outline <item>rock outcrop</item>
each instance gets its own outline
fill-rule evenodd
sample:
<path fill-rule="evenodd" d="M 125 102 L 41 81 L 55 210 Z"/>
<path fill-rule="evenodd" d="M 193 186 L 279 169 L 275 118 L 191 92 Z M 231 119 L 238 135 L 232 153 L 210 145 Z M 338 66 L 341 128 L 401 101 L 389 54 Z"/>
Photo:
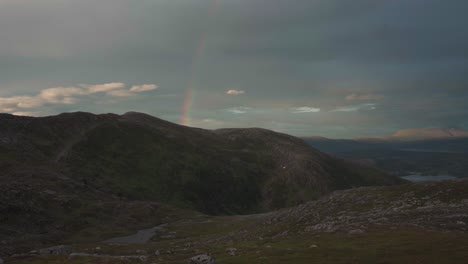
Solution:
<path fill-rule="evenodd" d="M 465 222 L 468 218 L 468 180 L 455 180 L 451 181 L 412 184 L 390 187 L 375 187 L 359 188 L 343 191 L 338 191 L 316 201 L 306 203 L 297 207 L 279 211 L 271 215 L 265 223 L 267 226 L 274 225 L 304 226 L 303 231 L 307 233 L 328 233 L 339 232 L 354 235 L 365 234 L 368 227 L 374 226 L 409 226 L 425 229 L 464 232 L 468 231 Z"/>
<path fill-rule="evenodd" d="M 73 248 L 71 246 L 61 245 L 59 246 L 55 246 L 53 247 L 36 250 L 31 251 L 30 254 L 45 255 L 69 255 L 73 252 Z"/>
<path fill-rule="evenodd" d="M 190 258 L 190 259 L 188 263 L 191 264 L 215 264 L 215 260 L 210 256 L 205 254 L 203 254 Z"/>

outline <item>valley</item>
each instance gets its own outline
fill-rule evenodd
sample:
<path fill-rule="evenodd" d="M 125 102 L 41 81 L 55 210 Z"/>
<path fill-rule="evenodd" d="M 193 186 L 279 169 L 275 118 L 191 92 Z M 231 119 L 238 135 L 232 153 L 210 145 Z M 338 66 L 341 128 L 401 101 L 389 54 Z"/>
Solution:
<path fill-rule="evenodd" d="M 320 152 L 298 138 L 258 128 L 207 130 L 185 127 L 139 113 L 95 115 L 86 113 L 70 113 L 43 118 L 21 117 L 0 115 L 0 156 L 0 181 L 0 257 L 7 263 L 186 263 L 190 258 L 201 255 L 215 259 L 217 263 L 311 263 L 401 263 L 428 262 L 436 255 L 445 254 L 444 263 L 463 263 L 468 242 L 468 180 L 455 180 L 413 184 L 396 176 L 388 174 L 371 163 L 349 160 Z"/>
<path fill-rule="evenodd" d="M 209 216 L 195 213 L 186 215 L 179 219 L 168 220 L 147 243 L 110 243 L 92 240 L 75 243 L 66 240 L 61 242 L 69 242 L 75 253 L 62 256 L 50 256 L 18 255 L 8 259 L 8 263 L 172 263 L 186 263 L 187 259 L 200 254 L 209 254 L 219 263 L 308 263 L 312 261 L 321 263 L 416 263 L 430 262 L 436 257 L 445 254 L 444 259 L 439 259 L 437 263 L 465 263 L 468 241 L 468 197 L 466 192 L 468 181 L 458 180 L 439 183 L 409 184 L 393 187 L 368 187 L 336 192 L 318 200 L 300 206 L 264 214 L 237 216 Z"/>
<path fill-rule="evenodd" d="M 468 1 L 418 0 L 295 0 L 0 0 L 0 264 L 468 264 L 468 29 Z"/>
<path fill-rule="evenodd" d="M 312 146 L 320 150 L 330 154 L 374 165 L 392 174 L 400 177 L 413 175 L 430 176 L 444 175 L 459 178 L 467 177 L 466 171 L 468 170 L 468 140 L 465 136 L 460 138 L 444 138 L 407 140 L 399 139 L 355 139 L 351 140 L 343 139 L 305 138 L 305 141 Z"/>

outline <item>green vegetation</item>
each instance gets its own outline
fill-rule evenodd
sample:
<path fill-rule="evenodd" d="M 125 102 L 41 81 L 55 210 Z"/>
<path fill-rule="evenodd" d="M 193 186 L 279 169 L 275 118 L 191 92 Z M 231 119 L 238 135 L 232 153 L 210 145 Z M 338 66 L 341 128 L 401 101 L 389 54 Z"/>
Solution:
<path fill-rule="evenodd" d="M 104 124 L 88 134 L 86 140 L 76 145 L 67 161 L 74 177 L 81 177 L 89 184 L 97 188 L 109 188 L 113 193 L 122 194 L 131 199 L 162 201 L 178 206 L 193 208 L 212 214 L 227 213 L 252 212 L 259 209 L 261 180 L 265 177 L 259 168 L 263 164 L 251 162 L 257 161 L 262 152 L 245 154 L 237 158 L 238 162 L 231 162 L 235 152 L 229 153 L 220 146 L 216 145 L 211 148 L 201 148 L 166 138 L 165 136 L 140 127 L 126 124 Z"/>
<path fill-rule="evenodd" d="M 244 214 L 262 212 L 292 206 L 315 199 L 334 190 L 361 186 L 398 184 L 403 182 L 376 169 L 336 159 L 314 150 L 298 138 L 261 129 L 228 129 L 212 131 L 179 126 L 144 114 L 130 113 L 122 116 L 112 115 L 95 115 L 84 113 L 71 113 L 52 117 L 40 118 L 15 117 L 3 116 L 8 126 L 0 128 L 1 133 L 11 138 L 11 144 L 0 144 L 0 154 L 11 158 L 0 161 L 0 167 L 10 166 L 12 174 L 25 169 L 33 171 L 39 168 L 46 168 L 43 173 L 68 178 L 89 189 L 126 199 L 161 202 L 214 215 Z"/>
<path fill-rule="evenodd" d="M 332 245 L 334 239 L 341 241 L 344 234 L 337 233 L 321 237 L 303 232 L 308 221 L 315 221 L 310 214 L 303 214 L 310 219 L 296 219 L 297 211 L 282 211 L 260 215 L 235 216 L 239 214 L 259 213 L 297 205 L 317 199 L 327 205 L 320 208 L 309 208 L 308 212 L 336 213 L 337 209 L 352 209 L 358 212 L 374 208 L 368 204 L 337 206 L 322 197 L 335 191 L 354 187 L 378 185 L 396 185 L 404 182 L 377 169 L 341 160 L 316 151 L 297 138 L 261 129 L 228 129 L 212 131 L 183 127 L 142 114 L 132 113 L 121 116 L 74 113 L 45 118 L 7 117 L 8 126 L 0 127 L 4 139 L 0 145 L 0 176 L 3 183 L 0 188 L 0 241 L 5 241 L 0 250 L 0 255 L 5 256 L 60 244 L 72 244 L 76 251 L 88 254 L 100 254 L 100 257 L 19 257 L 8 259 L 9 263 L 140 263 L 135 259 L 119 260 L 110 256 L 132 256 L 145 255 L 150 263 L 179 263 L 196 254 L 210 252 L 222 263 L 244 263 L 248 259 L 255 263 L 273 263 L 287 259 L 300 263 L 309 259 L 323 260 L 334 250 L 343 250 L 343 256 L 352 250 L 353 240 Z M 102 240 L 134 234 L 138 230 L 150 228 L 165 224 L 165 232 L 157 233 L 150 243 L 142 245 L 103 245 Z M 322 255 L 309 251 L 309 242 L 314 239 L 326 246 Z M 238 247 L 239 256 L 232 257 L 225 254 L 228 247 Z M 289 216 L 272 224 L 268 218 L 285 213 Z M 159 249 L 160 255 L 152 254 Z"/>
<path fill-rule="evenodd" d="M 23 264 L 63 263 L 90 264 L 185 263 L 189 257 L 209 252 L 220 263 L 236 264 L 245 263 L 382 263 L 465 263 L 468 253 L 468 235 L 466 231 L 467 181 L 448 181 L 443 183 L 409 184 L 399 186 L 359 188 L 337 192 L 300 206 L 265 214 L 236 216 L 209 216 L 148 202 L 112 201 L 92 203 L 72 203 L 74 210 L 63 223 L 70 224 L 70 235 L 61 240 L 48 241 L 49 245 L 66 244 L 72 245 L 75 252 L 98 255 L 94 256 L 46 256 L 42 257 L 30 256 L 8 258 L 6 263 Z M 110 238 L 133 234 L 140 229 L 156 226 L 163 223 L 167 224 L 148 243 L 129 245 L 108 245 L 101 242 Z M 318 225 L 336 227 L 336 229 L 315 229 L 309 227 Z M 236 256 L 230 256 L 228 248 L 235 248 Z"/>
<path fill-rule="evenodd" d="M 335 234 L 305 235 L 288 236 L 276 239 L 252 240 L 230 243 L 221 243 L 206 245 L 195 245 L 185 250 L 181 247 L 177 249 L 175 245 L 189 243 L 178 240 L 168 240 L 152 243 L 142 246 L 103 246 L 99 252 L 103 254 L 134 255 L 137 250 L 151 253 L 159 250 L 160 256 L 151 254 L 146 261 L 134 260 L 118 260 L 110 258 L 76 257 L 72 258 L 62 257 L 24 258 L 12 259 L 8 263 L 17 264 L 30 263 L 35 264 L 52 263 L 74 263 L 78 264 L 91 263 L 99 264 L 104 263 L 185 263 L 187 259 L 199 253 L 209 252 L 219 263 L 231 264 L 252 263 L 258 264 L 267 263 L 292 263 L 296 264 L 321 263 L 341 264 L 350 263 L 374 264 L 379 263 L 411 263 L 465 264 L 468 257 L 468 235 L 454 233 L 427 231 L 409 228 L 403 228 L 396 230 L 388 230 L 382 227 L 374 229 L 363 235 Z M 236 248 L 237 256 L 232 256 L 228 254 L 227 248 Z M 93 248 L 97 245 L 85 245 L 89 248 Z M 194 229 L 198 228 L 195 224 Z"/>

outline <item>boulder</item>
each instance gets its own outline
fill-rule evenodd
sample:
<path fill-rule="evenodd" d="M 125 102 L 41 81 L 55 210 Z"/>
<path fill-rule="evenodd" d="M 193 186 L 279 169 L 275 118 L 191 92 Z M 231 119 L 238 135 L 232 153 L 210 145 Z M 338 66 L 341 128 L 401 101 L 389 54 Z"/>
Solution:
<path fill-rule="evenodd" d="M 363 230 L 361 229 L 354 229 L 356 230 L 351 230 L 347 233 L 353 235 L 357 235 L 367 233 Z"/>
<path fill-rule="evenodd" d="M 203 254 L 191 258 L 188 263 L 191 264 L 215 264 L 215 260 L 210 256 L 205 254 Z"/>
<path fill-rule="evenodd" d="M 44 255 L 68 255 L 72 253 L 73 251 L 72 247 L 71 246 L 61 245 L 59 246 L 55 246 L 53 247 L 36 250 L 30 252 L 31 254 Z"/>
<path fill-rule="evenodd" d="M 229 255 L 232 256 L 237 256 L 237 248 L 231 248 L 233 247 L 229 248 L 226 249 Z"/>
<path fill-rule="evenodd" d="M 136 252 L 135 250 L 136 254 L 143 255 L 147 255 L 148 254 L 146 250 L 136 250 Z"/>

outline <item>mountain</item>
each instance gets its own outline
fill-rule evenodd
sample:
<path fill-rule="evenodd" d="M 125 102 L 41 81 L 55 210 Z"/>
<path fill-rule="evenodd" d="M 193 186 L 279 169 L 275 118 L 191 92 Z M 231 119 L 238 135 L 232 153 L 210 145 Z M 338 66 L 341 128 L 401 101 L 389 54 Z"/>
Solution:
<path fill-rule="evenodd" d="M 404 254 L 411 250 L 411 255 L 424 262 L 430 261 L 434 254 L 450 251 L 445 263 L 464 263 L 467 254 L 461 249 L 468 240 L 466 234 L 467 180 L 425 184 L 399 184 L 404 182 L 362 162 L 350 161 L 320 152 L 298 138 L 258 128 L 206 130 L 181 126 L 141 113 L 95 115 L 87 113 L 68 113 L 56 116 L 37 118 L 0 114 L 0 257 L 11 263 L 184 263 L 191 257 L 208 252 L 221 263 L 309 263 L 313 260 L 318 263 L 345 263 L 352 257 L 357 263 L 375 263 L 375 255 L 389 263 L 411 263 Z M 34 249 L 48 248 L 61 244 L 66 246 L 26 253 Z"/>
<path fill-rule="evenodd" d="M 243 129 L 222 129 L 213 131 L 181 126 L 144 114 L 136 113 L 95 115 L 87 113 L 69 113 L 56 116 L 38 118 L 0 115 L 0 147 L 2 178 L 14 174 L 23 174 L 39 179 L 55 175 L 69 179 L 92 189 L 132 199 L 159 201 L 212 214 L 253 212 L 289 206 L 313 199 L 337 189 L 344 189 L 357 186 L 396 184 L 401 182 L 372 167 L 363 166 L 329 156 L 311 148 L 300 139 L 291 136 L 257 128 Z"/>
<path fill-rule="evenodd" d="M 412 128 L 410 129 L 404 129 L 387 136 L 359 137 L 351 139 L 330 139 L 325 137 L 315 136 L 303 137 L 307 142 L 311 143 L 321 150 L 328 152 L 342 152 L 359 150 L 380 149 L 384 148 L 391 149 L 406 149 L 427 151 L 436 152 L 468 152 L 466 147 L 468 144 L 468 130 L 460 129 L 442 129 L 438 128 L 426 129 Z"/>
<path fill-rule="evenodd" d="M 335 190 L 362 186 L 399 184 L 404 182 L 370 166 L 366 166 L 330 156 L 312 148 L 298 138 L 258 128 L 206 130 L 181 126 L 144 114 L 131 112 L 123 115 L 108 114 L 70 113 L 41 118 L 0 115 L 0 219 L 0 241 L 17 244 L 57 241 L 67 237 L 75 241 L 104 238 L 134 228 L 163 222 L 199 211 L 208 214 L 241 214 L 266 211 L 299 204 L 319 197 Z"/>
<path fill-rule="evenodd" d="M 360 137 L 353 138 L 356 140 L 361 141 L 419 141 L 442 140 L 459 139 L 468 138 L 468 130 L 457 128 L 410 128 L 406 129 L 401 129 L 390 135 L 382 136 Z M 315 139 L 319 139 L 323 137 L 312 136 L 308 138 Z"/>
<path fill-rule="evenodd" d="M 452 128 L 448 129 L 433 128 L 431 129 L 421 129 L 414 128 L 408 129 L 399 130 L 388 138 L 396 140 L 398 139 L 403 140 L 421 140 L 442 139 L 465 138 L 468 138 L 468 130 Z"/>
<path fill-rule="evenodd" d="M 421 130 L 404 130 L 387 137 L 358 138 L 354 139 L 329 139 L 321 137 L 308 137 L 304 139 L 308 144 L 324 152 L 342 157 L 365 161 L 369 164 L 373 164 L 395 175 L 404 176 L 413 174 L 436 175 L 450 175 L 458 177 L 468 177 L 466 171 L 468 171 L 468 137 L 464 137 L 462 131 L 458 130 L 422 130 L 429 133 L 422 133 Z"/>
<path fill-rule="evenodd" d="M 14 173 L 26 170 L 35 173 L 41 170 L 62 175 L 95 189 L 134 199 L 159 201 L 187 207 L 211 214 L 228 213 L 242 213 L 279 208 L 316 198 L 333 190 L 368 185 L 395 184 L 399 181 L 374 168 L 358 165 L 329 156 L 311 148 L 298 138 L 262 129 L 222 129 L 213 131 L 181 126 L 147 115 L 138 113 L 128 113 L 121 116 L 111 114 L 99 115 L 84 113 L 68 113 L 57 116 L 38 118 L 4 115 L 0 117 L 0 151 L 2 158 L 1 166 Z"/>

